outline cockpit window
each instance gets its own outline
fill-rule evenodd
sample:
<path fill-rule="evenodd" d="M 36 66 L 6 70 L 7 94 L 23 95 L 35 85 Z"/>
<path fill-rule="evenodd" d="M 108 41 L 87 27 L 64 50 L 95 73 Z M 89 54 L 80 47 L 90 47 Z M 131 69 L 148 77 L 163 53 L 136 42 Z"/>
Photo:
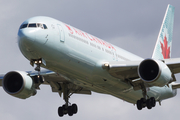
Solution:
<path fill-rule="evenodd" d="M 31 23 L 27 26 L 30 27 L 36 27 L 36 23 Z"/>
<path fill-rule="evenodd" d="M 47 27 L 44 23 L 43 25 L 44 29 L 47 29 Z"/>
<path fill-rule="evenodd" d="M 47 29 L 47 26 L 45 24 L 37 23 L 37 27 L 41 27 L 43 29 Z"/>
<path fill-rule="evenodd" d="M 30 24 L 25 24 L 21 25 L 20 29 L 27 28 L 35 28 L 48 29 L 46 25 L 41 23 L 28 23 Z"/>
<path fill-rule="evenodd" d="M 39 27 L 43 29 L 44 29 L 43 26 L 43 24 L 39 23 L 37 23 L 37 27 Z"/>
<path fill-rule="evenodd" d="M 20 29 L 26 28 L 28 24 L 24 24 L 22 25 L 21 25 Z"/>

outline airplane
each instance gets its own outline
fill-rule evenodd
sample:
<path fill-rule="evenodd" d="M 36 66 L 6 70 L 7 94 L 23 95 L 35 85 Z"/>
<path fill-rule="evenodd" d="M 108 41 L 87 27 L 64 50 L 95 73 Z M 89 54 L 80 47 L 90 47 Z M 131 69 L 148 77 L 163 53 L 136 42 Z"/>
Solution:
<path fill-rule="evenodd" d="M 62 117 L 67 114 L 71 117 L 78 112 L 78 105 L 69 103 L 70 96 L 74 94 L 84 94 L 91 95 L 92 91 L 97 93 L 108 94 L 133 104 L 136 105 L 137 109 L 141 110 L 146 107 L 150 109 L 156 106 L 156 102 L 162 103 L 160 101 L 176 96 L 178 87 L 180 89 L 180 83 L 176 82 L 175 74 L 180 72 L 180 58 L 171 58 L 172 41 L 174 17 L 174 8 L 172 5 L 168 5 L 157 39 L 157 41 L 151 58 L 145 59 L 122 49 L 112 44 L 90 34 L 76 28 L 70 25 L 49 17 L 41 16 L 32 17 L 22 23 L 18 32 L 18 45 L 21 52 L 30 62 L 30 63 L 35 69 L 35 71 L 11 71 L 5 74 L 0 74 L 0 84 L 8 94 L 21 99 L 26 99 L 35 95 L 40 88 L 40 84 L 46 84 L 51 86 L 53 92 L 59 93 L 60 97 L 63 97 L 65 104 L 58 108 L 58 115 Z"/>

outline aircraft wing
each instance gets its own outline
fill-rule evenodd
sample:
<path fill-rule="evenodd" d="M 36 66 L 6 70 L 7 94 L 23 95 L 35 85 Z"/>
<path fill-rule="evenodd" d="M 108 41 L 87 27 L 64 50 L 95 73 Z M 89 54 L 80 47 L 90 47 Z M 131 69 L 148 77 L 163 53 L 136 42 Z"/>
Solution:
<path fill-rule="evenodd" d="M 64 84 L 68 85 L 68 89 L 70 90 L 70 93 L 85 94 L 89 94 L 90 96 L 91 92 L 91 91 L 80 86 L 78 86 L 67 80 L 69 79 L 64 77 L 60 75 L 59 75 L 56 73 L 52 71 L 48 70 L 42 70 L 40 73 L 44 80 L 44 83 L 42 84 L 46 84 L 51 86 L 52 90 L 52 92 L 59 92 L 61 94 L 63 93 L 63 89 L 62 89 L 64 85 Z M 28 71 L 26 72 L 30 75 L 29 76 L 33 77 L 38 75 L 38 72 L 36 71 Z M 2 83 L 3 77 L 6 75 L 4 74 L 0 74 L 0 86 L 2 86 Z M 39 87 L 38 85 L 36 89 L 39 89 Z"/>
<path fill-rule="evenodd" d="M 103 66 L 103 67 L 105 70 L 106 68 L 110 75 L 111 75 L 122 80 L 127 81 L 133 86 L 135 90 L 139 90 L 141 88 L 140 84 L 143 83 L 143 82 L 139 76 L 138 73 L 138 67 L 143 60 L 141 61 L 118 61 L 106 63 Z M 180 73 L 180 58 L 170 58 L 172 59 L 167 59 L 161 60 L 168 66 L 172 73 L 173 81 L 176 81 L 176 79 L 174 75 L 174 74 L 179 73 Z M 174 88 L 180 88 L 180 84 L 176 85 L 174 83 Z"/>
<path fill-rule="evenodd" d="M 126 79 L 130 79 L 130 80 L 139 78 L 138 74 L 138 70 L 137 69 L 139 65 L 142 61 L 117 61 L 113 62 L 105 63 L 103 66 L 103 68 L 108 70 L 109 74 L 110 74 L 115 77 L 118 78 L 125 80 Z M 170 69 L 173 74 L 180 73 L 180 58 L 172 58 L 170 59 L 166 59 L 162 60 Z"/>

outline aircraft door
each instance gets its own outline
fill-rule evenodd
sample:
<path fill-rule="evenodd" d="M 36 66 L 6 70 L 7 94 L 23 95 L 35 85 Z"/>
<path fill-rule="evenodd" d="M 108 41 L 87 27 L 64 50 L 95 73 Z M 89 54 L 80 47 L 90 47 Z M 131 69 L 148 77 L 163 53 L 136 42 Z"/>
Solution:
<path fill-rule="evenodd" d="M 115 50 L 111 50 L 111 51 L 113 55 L 113 60 L 118 61 L 118 56 Z"/>
<path fill-rule="evenodd" d="M 64 42 L 65 40 L 64 32 L 62 26 L 58 24 L 57 25 L 59 32 L 59 38 L 60 42 Z"/>

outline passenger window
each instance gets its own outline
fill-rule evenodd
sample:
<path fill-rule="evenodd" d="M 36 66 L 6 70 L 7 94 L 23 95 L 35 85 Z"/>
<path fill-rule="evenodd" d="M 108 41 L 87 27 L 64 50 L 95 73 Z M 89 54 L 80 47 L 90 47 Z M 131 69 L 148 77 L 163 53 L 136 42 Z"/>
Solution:
<path fill-rule="evenodd" d="M 26 28 L 28 24 L 24 24 L 22 25 L 21 25 L 20 29 Z"/>

